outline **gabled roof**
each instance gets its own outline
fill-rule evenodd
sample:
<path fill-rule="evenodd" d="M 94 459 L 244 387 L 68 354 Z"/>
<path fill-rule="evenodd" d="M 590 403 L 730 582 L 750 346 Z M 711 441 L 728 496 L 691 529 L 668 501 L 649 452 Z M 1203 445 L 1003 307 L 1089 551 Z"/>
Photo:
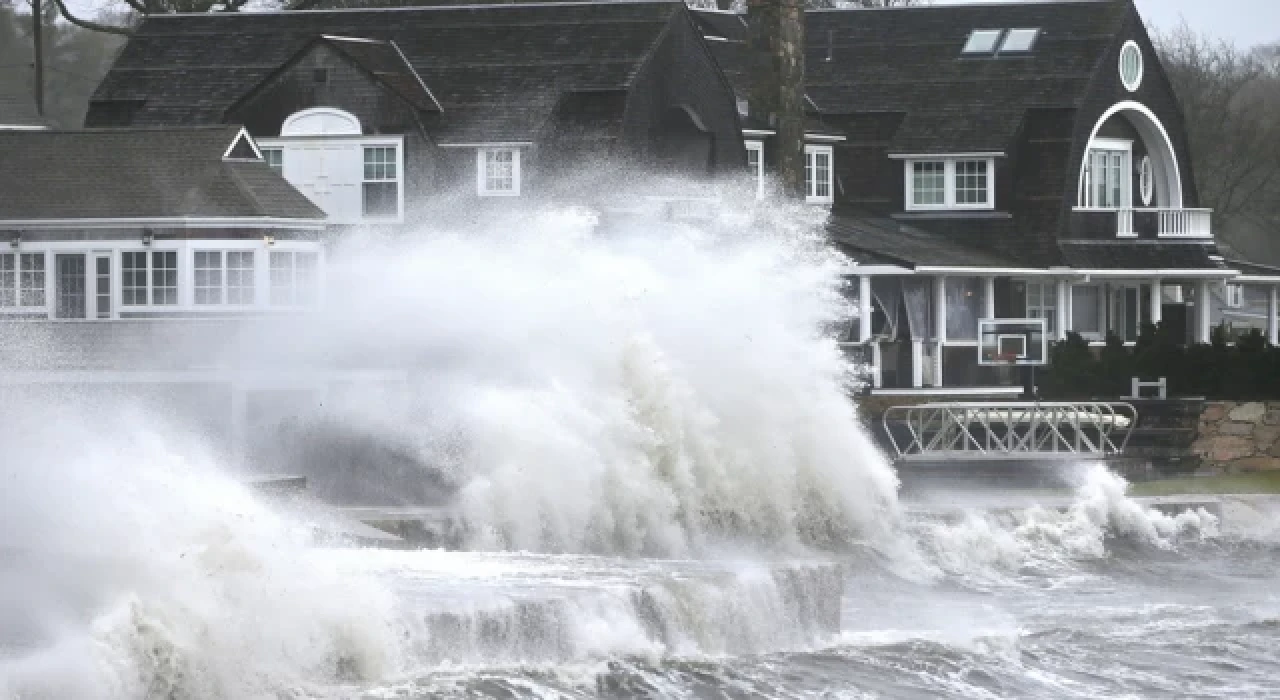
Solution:
<path fill-rule="evenodd" d="M 0 131 L 0 222 L 82 219 L 156 219 L 160 218 L 301 219 L 322 223 L 326 215 L 261 160 L 239 157 L 252 154 L 251 144 L 238 126 L 151 128 L 70 131 Z"/>
<path fill-rule="evenodd" d="M 48 124 L 38 115 L 32 96 L 18 90 L 20 83 L 7 83 L 0 80 L 0 129 L 7 127 L 34 128 L 44 127 Z"/>
<path fill-rule="evenodd" d="M 828 222 L 827 229 L 830 240 L 839 247 L 857 254 L 870 256 L 873 260 L 913 268 L 919 266 L 946 266 L 1003 268 L 1024 267 L 1011 260 L 963 245 L 943 237 L 929 233 L 888 218 L 835 213 Z"/>
<path fill-rule="evenodd" d="M 428 121 L 440 143 L 531 140 L 566 92 L 627 89 L 675 15 L 687 11 L 679 1 L 544 4 L 508 4 L 345 10 L 151 16 L 143 21 L 94 95 L 94 102 L 144 100 L 132 115 L 133 125 L 221 123 L 229 107 L 319 36 L 350 37 L 392 41 L 438 101 L 443 112 Z M 391 62 L 389 51 L 363 52 L 347 43 L 341 50 L 363 65 L 381 69 Z M 91 104 L 88 122 L 94 124 L 95 105 Z"/>
<path fill-rule="evenodd" d="M 929 153 L 967 151 L 1003 151 L 1014 139 L 1025 111 L 1033 108 L 1078 107 L 1105 51 L 1114 44 L 1132 7 L 1128 0 L 1061 0 L 1054 2 L 996 3 L 814 11 L 806 13 L 806 92 L 813 105 L 823 114 L 842 114 L 898 112 L 907 115 L 889 147 L 891 153 Z M 1041 30 L 1031 51 L 1017 54 L 965 56 L 960 53 L 973 29 L 1037 28 Z M 745 29 L 725 41 L 709 43 L 736 87 L 746 80 Z M 734 28 L 717 13 L 699 13 L 705 31 L 727 33 Z"/>

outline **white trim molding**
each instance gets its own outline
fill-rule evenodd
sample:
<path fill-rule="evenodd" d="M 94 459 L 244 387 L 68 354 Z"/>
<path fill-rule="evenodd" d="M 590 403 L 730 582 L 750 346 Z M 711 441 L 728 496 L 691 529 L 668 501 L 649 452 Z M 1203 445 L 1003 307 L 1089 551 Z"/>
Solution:
<path fill-rule="evenodd" d="M 764 136 L 775 135 L 777 131 L 773 130 L 747 129 L 743 128 L 741 131 L 744 136 Z"/>
<path fill-rule="evenodd" d="M 125 218 L 43 219 L 22 219 L 0 220 L 0 230 L 22 230 L 117 229 L 164 228 L 199 229 L 215 228 L 287 229 L 323 230 L 327 224 L 324 220 L 265 217 L 229 217 L 225 218 L 197 217 L 162 217 L 146 218 L 129 217 Z"/>
<path fill-rule="evenodd" d="M 1003 152 L 958 152 L 956 153 L 941 153 L 889 154 L 888 158 L 892 160 L 936 160 L 959 159 L 980 159 L 1001 158 L 1007 155 Z"/>
<path fill-rule="evenodd" d="M 516 148 L 529 147 L 535 145 L 530 141 L 508 141 L 504 142 L 481 142 L 459 143 L 440 143 L 437 147 L 444 148 Z"/>
<path fill-rule="evenodd" d="M 259 161 L 263 160 L 263 156 L 259 148 L 246 129 L 242 127 L 235 136 L 222 156 L 222 160 L 241 161 Z M 256 157 L 252 159 L 234 158 L 231 155 L 241 140 L 245 140 L 249 145 Z"/>
<path fill-rule="evenodd" d="M 1098 134 L 1106 122 L 1121 112 L 1132 112 L 1142 118 L 1132 120 L 1133 125 L 1143 140 L 1155 171 L 1155 200 L 1161 208 L 1183 208 L 1183 191 L 1181 174 L 1176 152 L 1168 133 L 1156 115 L 1144 105 L 1135 101 L 1122 101 L 1107 109 L 1096 122 L 1086 143 L 1078 177 L 1078 203 L 1083 201 L 1086 167 L 1089 153 L 1099 139 Z"/>
<path fill-rule="evenodd" d="M 949 158 L 906 160 L 903 166 L 905 212 L 955 211 L 991 211 L 995 209 L 996 190 L 995 185 L 995 162 L 993 158 Z M 942 189 L 943 199 L 942 203 L 920 204 L 915 202 L 915 167 L 922 164 L 942 165 Z M 970 164 L 974 163 L 981 164 L 984 171 L 980 176 L 985 178 L 985 195 L 986 201 L 977 203 L 962 203 L 957 201 L 958 186 L 958 177 L 957 168 L 961 163 Z M 977 173 L 966 173 L 967 175 L 980 175 Z M 930 174 L 937 176 L 936 172 Z"/>

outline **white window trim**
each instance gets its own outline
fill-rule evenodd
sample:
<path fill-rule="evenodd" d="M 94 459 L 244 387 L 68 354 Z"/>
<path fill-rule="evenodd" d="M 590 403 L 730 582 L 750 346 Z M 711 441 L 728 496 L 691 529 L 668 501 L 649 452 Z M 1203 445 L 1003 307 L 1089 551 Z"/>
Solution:
<path fill-rule="evenodd" d="M 1125 139 L 1105 138 L 1094 138 L 1086 151 L 1082 165 L 1081 186 L 1079 191 L 1076 210 L 1091 211 L 1114 211 L 1133 208 L 1132 178 L 1133 174 L 1133 141 Z M 1126 153 L 1126 167 L 1122 167 L 1122 205 L 1127 201 L 1127 206 L 1111 207 L 1090 206 L 1086 202 L 1091 193 L 1092 186 L 1090 165 L 1093 153 L 1098 150 L 1107 151 L 1122 151 Z"/>
<path fill-rule="evenodd" d="M 192 286 L 194 277 L 191 273 L 190 256 L 184 255 L 178 246 L 133 245 L 118 249 L 115 253 L 115 266 L 118 271 L 120 294 L 117 303 L 120 312 L 149 311 L 153 310 L 170 311 L 182 309 L 189 306 L 194 307 L 189 301 L 193 295 Z M 125 265 L 123 256 L 127 253 L 143 253 L 146 264 L 144 276 L 146 304 L 123 304 L 123 298 Z M 154 299 L 154 253 L 173 253 L 175 262 L 175 301 L 171 304 L 155 304 Z"/>
<path fill-rule="evenodd" d="M 821 154 L 826 154 L 828 161 L 828 196 L 818 196 L 812 193 L 816 190 L 817 182 L 816 176 L 811 186 L 807 181 L 805 187 L 806 203 L 815 204 L 830 204 L 834 202 L 835 176 L 834 150 L 832 146 L 826 145 L 805 144 L 804 150 L 806 171 L 808 167 L 808 160 L 811 156 L 815 157 Z M 815 163 L 815 176 L 816 174 L 816 161 Z"/>
<path fill-rule="evenodd" d="M 993 158 L 941 157 L 908 159 L 904 161 L 905 205 L 906 211 L 995 210 L 995 162 Z M 987 173 L 987 203 L 956 203 L 956 185 L 955 180 L 956 164 L 962 161 L 982 161 L 986 163 Z M 944 166 L 944 204 L 914 204 L 914 164 L 922 162 L 942 162 Z"/>
<path fill-rule="evenodd" d="M 52 266 L 53 258 L 44 250 L 20 250 L 12 249 L 0 251 L 4 254 L 11 254 L 15 256 L 14 263 L 15 284 L 14 288 L 15 300 L 15 306 L 0 307 L 0 317 L 8 315 L 29 315 L 36 313 L 48 312 L 52 316 L 53 303 Z M 29 306 L 21 305 L 22 280 L 21 254 L 38 254 L 43 256 L 44 261 L 44 304 Z"/>
<path fill-rule="evenodd" d="M 375 137 L 342 135 L 333 136 L 297 136 L 261 139 L 257 141 L 259 149 L 282 149 L 281 167 L 279 171 L 283 177 L 285 166 L 284 160 L 287 155 L 289 146 L 301 146 L 338 141 L 356 144 L 359 154 L 356 167 L 359 168 L 355 180 L 361 188 L 361 208 L 363 204 L 363 187 L 364 147 L 392 147 L 396 148 L 398 190 L 397 199 L 397 215 L 393 217 L 364 218 L 362 208 L 359 217 L 354 220 L 330 218 L 329 223 L 340 224 L 379 223 L 403 223 L 406 180 L 404 165 L 405 152 L 403 136 L 379 136 Z"/>
<path fill-rule="evenodd" d="M 477 194 L 482 197 L 520 197 L 522 187 L 521 158 L 521 148 L 505 145 L 504 147 L 484 147 L 476 149 L 476 174 Z M 493 152 L 505 152 L 512 152 L 512 172 L 513 186 L 511 190 L 490 190 L 487 185 L 486 168 L 486 154 Z"/>
<path fill-rule="evenodd" d="M 764 157 L 763 142 L 758 140 L 745 140 L 744 145 L 749 154 L 753 152 L 757 154 L 757 160 L 754 175 L 756 186 L 756 195 L 757 199 L 762 199 L 764 195 Z"/>
<path fill-rule="evenodd" d="M 1135 92 L 1141 87 L 1145 72 L 1145 57 L 1140 46 L 1134 40 L 1128 40 L 1122 47 L 1118 62 L 1118 70 L 1122 84 L 1127 91 Z M 1126 79 L 1124 72 L 1126 55 L 1137 55 L 1137 77 L 1131 82 Z"/>
<path fill-rule="evenodd" d="M 1057 336 L 1061 329 L 1057 328 L 1057 314 L 1059 307 L 1063 302 L 1058 295 L 1058 284 L 1053 279 L 1027 279 L 1019 280 L 1024 286 L 1024 317 L 1030 319 L 1045 319 L 1046 334 L 1051 337 Z M 1030 302 L 1030 288 L 1034 285 L 1039 287 L 1040 304 L 1033 306 Z M 1054 305 L 1045 305 L 1045 292 L 1051 290 L 1055 296 Z M 1035 317 L 1032 313 L 1033 309 L 1044 315 Z"/>
<path fill-rule="evenodd" d="M 323 251 L 317 248 L 268 248 L 265 255 L 255 257 L 255 267 L 258 274 L 254 277 L 256 283 L 260 279 L 263 283 L 261 296 L 255 288 L 255 302 L 257 306 L 278 311 L 293 311 L 319 308 L 323 302 L 325 286 L 325 277 L 324 273 L 326 261 Z M 314 295 L 311 302 L 300 304 L 295 302 L 287 304 L 277 303 L 272 300 L 273 285 L 271 278 L 271 253 L 292 253 L 291 268 L 291 300 L 296 300 L 296 258 L 297 254 L 316 254 L 316 265 L 314 271 Z"/>
<path fill-rule="evenodd" d="M 197 309 L 226 310 L 242 310 L 256 308 L 261 305 L 260 300 L 262 293 L 258 271 L 263 255 L 260 246 L 233 248 L 210 245 L 199 245 L 189 250 L 191 274 L 190 292 L 191 296 L 191 307 Z M 196 302 L 195 297 L 196 286 L 195 261 L 196 253 L 221 253 L 221 302 L 214 304 L 201 304 Z M 228 254 L 248 252 L 253 254 L 252 278 L 253 282 L 253 304 L 233 304 L 229 302 L 228 265 Z"/>
<path fill-rule="evenodd" d="M 1236 309 L 1244 308 L 1244 288 L 1242 284 L 1228 283 L 1225 290 L 1225 304 L 1227 308 Z"/>

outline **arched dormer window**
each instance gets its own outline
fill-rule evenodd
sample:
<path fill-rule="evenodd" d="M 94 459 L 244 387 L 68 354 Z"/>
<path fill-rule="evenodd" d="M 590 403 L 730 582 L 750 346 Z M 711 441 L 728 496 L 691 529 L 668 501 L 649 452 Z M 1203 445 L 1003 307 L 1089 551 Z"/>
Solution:
<path fill-rule="evenodd" d="M 404 166 L 403 136 L 397 135 L 365 135 L 358 117 L 341 109 L 329 107 L 314 107 L 294 113 L 282 122 L 279 138 L 258 140 L 264 159 L 280 171 L 287 180 L 328 214 L 330 223 L 347 225 L 366 223 L 397 223 L 403 220 Z"/>

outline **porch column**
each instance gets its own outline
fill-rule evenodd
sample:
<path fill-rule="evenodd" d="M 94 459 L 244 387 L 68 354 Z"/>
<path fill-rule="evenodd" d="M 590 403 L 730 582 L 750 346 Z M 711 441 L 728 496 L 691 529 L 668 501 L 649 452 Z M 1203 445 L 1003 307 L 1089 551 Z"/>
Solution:
<path fill-rule="evenodd" d="M 924 359 L 923 346 L 923 339 L 913 338 L 912 343 L 912 386 L 915 388 L 923 388 L 923 363 Z"/>
<path fill-rule="evenodd" d="M 1055 322 L 1056 332 L 1054 335 L 1056 340 L 1065 340 L 1070 317 L 1068 314 L 1068 306 L 1070 294 L 1070 287 L 1067 279 L 1059 279 L 1056 283 L 1056 293 L 1057 303 L 1055 306 Z"/>
<path fill-rule="evenodd" d="M 882 388 L 883 383 L 881 367 L 882 367 L 882 350 L 879 342 L 874 342 L 870 344 L 872 356 L 872 384 L 873 388 Z"/>
<path fill-rule="evenodd" d="M 1159 278 L 1154 278 L 1151 283 L 1150 319 L 1152 324 L 1160 324 L 1162 320 L 1162 299 L 1163 293 L 1162 280 Z"/>
<path fill-rule="evenodd" d="M 860 276 L 859 281 L 859 342 L 866 343 L 872 338 L 872 301 L 871 280 L 870 276 Z"/>
<path fill-rule="evenodd" d="M 983 282 L 984 286 L 983 290 L 984 318 L 988 319 L 992 319 L 996 317 L 995 304 L 995 277 L 984 277 Z"/>
<path fill-rule="evenodd" d="M 1280 346 L 1280 286 L 1274 285 L 1269 287 L 1268 304 L 1268 342 L 1274 346 Z"/>
<path fill-rule="evenodd" d="M 1211 309 L 1210 280 L 1198 280 L 1197 285 L 1196 301 L 1197 305 L 1195 339 L 1197 343 L 1207 344 L 1210 340 L 1211 330 Z"/>
<path fill-rule="evenodd" d="M 943 387 L 943 351 L 947 338 L 947 317 L 946 276 L 937 276 L 934 283 L 935 324 L 936 350 L 933 359 L 933 387 Z"/>

